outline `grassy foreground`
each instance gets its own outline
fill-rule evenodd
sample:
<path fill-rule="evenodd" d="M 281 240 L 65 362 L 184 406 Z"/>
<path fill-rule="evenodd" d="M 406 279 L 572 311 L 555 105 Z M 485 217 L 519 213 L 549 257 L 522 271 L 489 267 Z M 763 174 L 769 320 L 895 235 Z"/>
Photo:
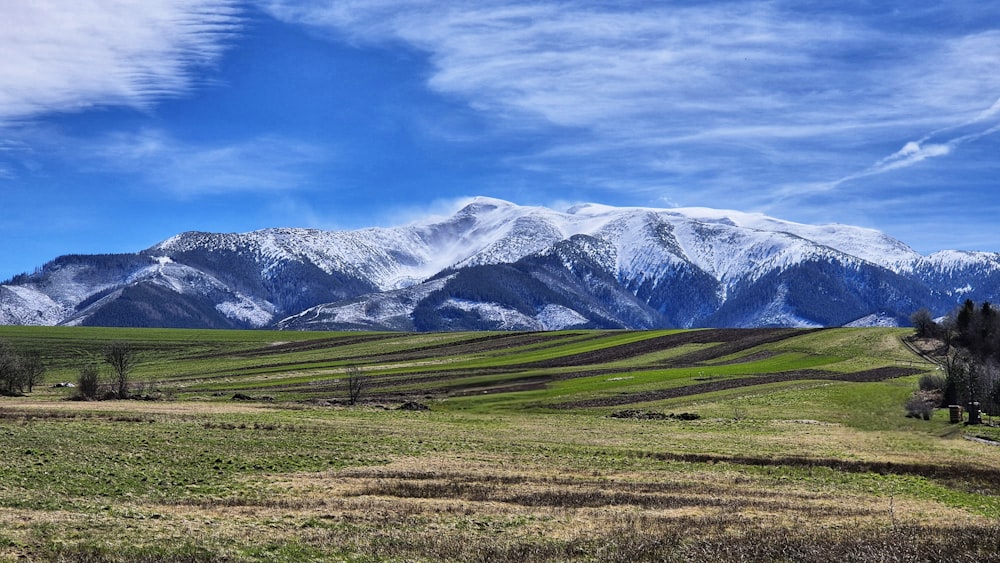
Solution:
<path fill-rule="evenodd" d="M 903 347 L 900 330 L 484 333 L 400 335 L 0 327 L 0 336 L 19 349 L 41 351 L 48 367 L 47 385 L 24 397 L 0 399 L 0 559 L 99 561 L 521 560 L 1000 561 L 1000 447 L 964 439 L 966 428 L 949 424 L 943 411 L 928 422 L 904 418 L 902 406 L 920 374 L 936 369 Z M 129 340 L 141 351 L 135 376 L 148 400 L 82 402 L 65 400 L 72 391 L 50 385 L 73 380 L 81 364 L 112 340 Z M 351 366 L 361 369 L 368 383 L 360 405 L 346 406 L 342 378 Z M 649 413 L 696 413 L 695 417 L 647 417 Z M 408 400 L 431 410 L 398 410 Z"/>

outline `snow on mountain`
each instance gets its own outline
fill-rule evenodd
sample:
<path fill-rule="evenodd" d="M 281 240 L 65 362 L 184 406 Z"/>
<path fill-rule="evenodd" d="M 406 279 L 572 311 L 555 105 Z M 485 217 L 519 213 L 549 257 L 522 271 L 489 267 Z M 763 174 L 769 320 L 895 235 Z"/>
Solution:
<path fill-rule="evenodd" d="M 415 234 L 403 229 L 367 229 L 360 231 L 324 231 L 312 229 L 275 228 L 239 234 L 186 233 L 171 238 L 153 247 L 152 251 L 177 255 L 192 252 L 224 252 L 240 254 L 262 265 L 261 273 L 264 278 L 273 276 L 275 269 L 285 262 L 298 261 L 311 263 L 326 273 L 343 272 L 368 279 L 381 289 L 391 289 L 403 280 L 426 274 L 407 266 L 425 263 L 430 251 Z"/>
<path fill-rule="evenodd" d="M 7 325 L 29 325 L 48 326 L 57 324 L 66 316 L 66 308 L 61 305 L 50 296 L 30 286 L 5 285 L 0 287 L 0 324 Z"/>
<path fill-rule="evenodd" d="M 754 323 L 749 323 L 744 328 L 761 325 L 766 326 L 791 326 L 803 328 L 818 328 L 823 325 L 798 315 L 788 302 L 789 289 L 785 284 L 781 284 L 778 288 L 773 297 L 759 313 L 756 318 Z"/>
<path fill-rule="evenodd" d="M 548 330 L 560 330 L 585 325 L 589 322 L 587 318 L 570 308 L 558 305 L 550 304 L 546 305 L 535 315 L 528 315 L 516 310 L 498 303 L 480 302 L 457 299 L 449 299 L 444 303 L 444 307 L 453 307 L 467 312 L 474 313 L 483 321 L 494 324 L 498 330 L 527 330 L 531 331 Z"/>
<path fill-rule="evenodd" d="M 315 306 L 281 320 L 277 324 L 277 328 L 303 330 L 347 330 L 360 327 L 387 330 L 412 330 L 412 322 L 408 315 L 412 312 L 412 304 L 426 298 L 429 294 L 442 288 L 451 277 L 447 276 L 421 285 L 365 295 L 346 301 Z"/>
<path fill-rule="evenodd" d="M 834 251 L 815 243 L 784 232 L 761 231 L 739 227 L 723 222 L 708 223 L 683 217 L 674 219 L 676 236 L 687 257 L 697 266 L 715 277 L 728 287 L 740 281 L 757 279 L 764 273 L 777 268 L 784 268 L 813 256 L 829 257 Z"/>
<path fill-rule="evenodd" d="M 926 266 L 945 272 L 954 272 L 972 268 L 988 272 L 1000 271 L 1000 255 L 994 253 L 948 250 L 934 253 L 921 260 Z"/>
<path fill-rule="evenodd" d="M 844 325 L 846 327 L 895 327 L 899 326 L 898 319 L 884 313 L 878 312 L 880 313 L 873 313 Z"/>
<path fill-rule="evenodd" d="M 479 197 L 449 217 L 433 217 L 399 227 L 336 231 L 279 227 L 246 233 L 181 233 L 137 254 L 60 257 L 31 275 L 20 276 L 0 288 L 0 322 L 7 324 L 103 324 L 241 327 L 334 328 L 494 327 L 538 330 L 576 326 L 694 326 L 716 322 L 742 326 L 812 326 L 840 319 L 880 324 L 906 317 L 906 307 L 929 306 L 942 314 L 966 297 L 981 300 L 1000 298 L 1000 254 L 944 251 L 925 257 L 880 231 L 844 225 L 805 225 L 751 213 L 701 208 L 620 208 L 588 203 L 562 211 Z M 454 272 L 475 270 L 476 274 L 454 277 Z M 431 319 L 435 315 L 448 317 L 444 324 Z"/>
<path fill-rule="evenodd" d="M 668 211 L 703 224 L 722 224 L 767 233 L 787 234 L 820 245 L 897 272 L 911 268 L 922 258 L 920 254 L 900 241 L 876 230 L 842 224 L 809 225 L 776 219 L 762 214 L 703 208 L 677 208 Z"/>
<path fill-rule="evenodd" d="M 445 222 L 417 223 L 403 227 L 331 232 L 301 229 L 271 229 L 238 235 L 188 234 L 170 239 L 153 248 L 174 251 L 207 246 L 234 251 L 238 248 L 259 255 L 268 265 L 291 259 L 307 260 L 327 272 L 348 272 L 373 282 L 382 291 L 413 285 L 445 269 L 487 264 L 511 263 L 576 235 L 586 235 L 611 243 L 615 249 L 614 268 L 630 279 L 635 274 L 654 276 L 678 262 L 688 261 L 726 282 L 797 263 L 808 255 L 830 256 L 834 250 L 850 257 L 883 264 L 909 263 L 920 256 L 901 243 L 873 230 L 836 226 L 812 227 L 739 212 L 698 209 L 666 210 L 580 205 L 565 213 L 539 207 L 524 207 L 491 198 L 477 198 Z M 440 236 L 441 231 L 455 236 Z"/>

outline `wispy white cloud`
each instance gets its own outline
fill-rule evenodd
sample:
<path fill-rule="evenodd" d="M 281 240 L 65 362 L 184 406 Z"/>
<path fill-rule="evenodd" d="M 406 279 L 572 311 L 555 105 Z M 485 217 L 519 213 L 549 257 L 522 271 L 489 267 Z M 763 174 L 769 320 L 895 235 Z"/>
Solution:
<path fill-rule="evenodd" d="M 647 2 L 610 3 L 383 0 L 305 1 L 271 0 L 263 3 L 274 17 L 324 31 L 336 40 L 358 43 L 401 44 L 427 53 L 431 66 L 427 87 L 496 117 L 498 123 L 551 130 L 551 149 L 520 159 L 526 167 L 557 163 L 563 170 L 573 152 L 589 163 L 597 154 L 614 155 L 619 171 L 665 174 L 665 183 L 751 189 L 781 197 L 806 184 L 814 191 L 833 190 L 847 180 L 887 173 L 954 152 L 991 131 L 990 127 L 922 140 L 930 130 L 953 129 L 972 120 L 994 119 L 1000 111 L 994 103 L 1000 90 L 1000 32 L 977 26 L 943 26 L 948 7 L 911 9 L 868 14 L 779 2 L 710 2 L 682 5 Z M 704 176 L 742 179 L 737 186 L 712 185 Z M 877 152 L 893 142 L 906 148 L 886 158 Z M 603 176 L 614 176 L 616 168 L 610 165 Z M 583 181 L 596 177 L 589 170 Z"/>
<path fill-rule="evenodd" d="M 876 174 L 907 167 L 933 157 L 943 156 L 951 153 L 956 143 L 952 141 L 942 144 L 936 143 L 909 141 L 903 148 L 878 162 L 867 173 Z"/>
<path fill-rule="evenodd" d="M 901 149 L 879 160 L 864 170 L 850 174 L 834 181 L 815 184 L 812 191 L 830 191 L 843 184 L 870 176 L 874 176 L 910 167 L 932 158 L 950 155 L 963 145 L 1000 132 L 1000 98 L 994 104 L 971 119 L 953 126 L 937 130 L 917 140 L 906 142 Z"/>
<path fill-rule="evenodd" d="M 138 2 L 127 0 L 32 0 L 3 2 L 0 9 L 0 124 L 53 112 L 76 111 L 92 107 L 118 105 L 142 108 L 159 99 L 184 93 L 197 82 L 194 68 L 214 62 L 225 47 L 227 37 L 242 25 L 236 0 L 145 0 Z"/>
<path fill-rule="evenodd" d="M 729 114 L 745 108 L 776 109 L 788 104 L 781 90 L 764 86 L 775 77 L 754 72 L 766 66 L 802 71 L 835 35 L 843 39 L 854 31 L 842 30 L 818 34 L 816 23 L 790 20 L 762 5 L 680 8 L 647 7 L 627 10 L 588 8 L 586 4 L 486 2 L 404 2 L 272 3 L 274 14 L 289 20 L 327 27 L 354 41 L 401 41 L 429 53 L 436 69 L 427 84 L 440 92 L 465 96 L 473 106 L 492 111 L 537 116 L 552 124 L 575 127 L 609 127 L 623 118 L 653 117 L 668 108 L 671 114 L 719 112 Z M 674 130 L 683 131 L 688 124 L 677 124 Z"/>
<path fill-rule="evenodd" d="M 246 192 L 276 192 L 298 190 L 308 187 L 310 170 L 329 158 L 327 151 L 303 142 L 278 137 L 264 136 L 231 143 L 198 143 L 182 142 L 159 130 L 144 130 L 139 132 L 114 134 L 96 142 L 85 156 L 87 166 L 94 170 L 129 174 L 141 178 L 144 184 L 182 198 Z"/>

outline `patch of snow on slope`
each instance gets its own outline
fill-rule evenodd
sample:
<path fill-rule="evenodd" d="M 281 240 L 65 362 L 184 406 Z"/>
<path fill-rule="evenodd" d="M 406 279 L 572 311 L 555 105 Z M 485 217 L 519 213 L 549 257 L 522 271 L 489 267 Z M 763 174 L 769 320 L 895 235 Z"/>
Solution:
<path fill-rule="evenodd" d="M 245 322 L 256 328 L 263 327 L 270 323 L 273 318 L 273 312 L 266 309 L 243 295 L 237 294 L 237 301 L 227 301 L 217 304 L 214 308 L 227 317 Z"/>
<path fill-rule="evenodd" d="M 49 326 L 57 324 L 63 319 L 66 313 L 66 309 L 47 295 L 29 286 L 0 286 L 0 325 L 26 325 Z"/>
<path fill-rule="evenodd" d="M 898 327 L 899 324 L 895 317 L 881 313 L 873 313 L 844 325 L 846 327 L 858 328 L 867 327 Z"/>
<path fill-rule="evenodd" d="M 188 266 L 172 262 L 167 264 L 158 265 L 152 270 L 146 270 L 144 278 L 151 278 L 153 282 L 176 293 L 189 295 L 194 294 L 206 295 L 213 291 L 228 291 L 227 286 L 223 283 L 209 274 Z"/>
<path fill-rule="evenodd" d="M 615 244 L 617 262 L 614 274 L 627 283 L 633 280 L 658 279 L 685 262 L 683 250 L 673 235 L 673 228 L 654 214 L 647 212 L 637 212 L 610 222 L 601 229 L 600 236 L 607 238 Z"/>
<path fill-rule="evenodd" d="M 87 268 L 79 265 L 67 265 L 50 271 L 42 289 L 36 288 L 48 295 L 51 299 L 69 310 L 92 295 L 118 285 L 119 279 L 106 278 L 93 281 L 84 281 L 91 279 L 87 274 Z"/>
<path fill-rule="evenodd" d="M 542 323 L 535 319 L 517 311 L 496 303 L 475 302 L 462 299 L 450 298 L 443 303 L 441 307 L 453 307 L 464 311 L 477 313 L 485 321 L 496 323 L 496 328 L 500 330 L 539 330 L 543 329 Z"/>
<path fill-rule="evenodd" d="M 795 314 L 787 304 L 788 288 L 783 284 L 781 284 L 771 302 L 760 312 L 755 323 L 747 326 L 782 326 L 804 328 L 822 328 L 822 325 L 802 318 Z"/>
<path fill-rule="evenodd" d="M 541 325 L 544 330 L 558 330 L 585 324 L 589 322 L 586 318 L 574 310 L 560 305 L 552 304 L 547 304 L 535 318 Z"/>
<path fill-rule="evenodd" d="M 952 290 L 952 295 L 964 295 L 973 292 L 974 288 L 969 284 L 965 284 L 967 285 Z"/>
<path fill-rule="evenodd" d="M 187 266 L 175 263 L 171 258 L 165 256 L 155 257 L 156 263 L 141 269 L 128 276 L 124 281 L 125 285 L 133 284 L 144 279 L 158 275 L 162 275 L 168 269 L 187 268 Z"/>
<path fill-rule="evenodd" d="M 425 299 L 428 295 L 444 286 L 454 275 L 416 286 L 377 294 L 366 295 L 351 301 L 325 304 L 313 307 L 295 315 L 282 319 L 278 324 L 279 328 L 306 329 L 327 324 L 393 326 L 407 323 L 415 304 Z"/>
<path fill-rule="evenodd" d="M 521 217 L 514 220 L 504 234 L 483 247 L 471 257 L 458 264 L 463 267 L 474 265 L 509 263 L 515 262 L 523 257 L 543 250 L 564 238 L 564 234 L 554 225 L 542 218 L 536 217 Z M 483 239 L 493 238 L 487 232 Z"/>

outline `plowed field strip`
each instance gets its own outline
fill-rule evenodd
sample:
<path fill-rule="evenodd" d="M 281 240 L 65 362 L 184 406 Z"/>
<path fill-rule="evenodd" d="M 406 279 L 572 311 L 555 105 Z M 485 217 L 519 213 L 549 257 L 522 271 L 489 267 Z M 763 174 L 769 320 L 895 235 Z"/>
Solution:
<path fill-rule="evenodd" d="M 690 366 L 724 357 L 752 348 L 785 340 L 789 338 L 808 334 L 820 329 L 805 330 L 801 329 L 738 329 L 734 337 L 729 335 L 733 329 L 721 331 L 727 338 L 716 340 L 722 344 L 696 351 L 671 359 L 666 365 L 673 367 Z"/>
<path fill-rule="evenodd" d="M 497 335 L 469 340 L 461 344 L 447 343 L 424 347 L 386 354 L 349 357 L 339 359 L 364 359 L 366 364 L 374 364 L 394 362 L 408 362 L 440 357 L 443 349 L 447 356 L 457 356 L 490 352 L 542 343 L 547 343 L 551 347 L 563 344 L 570 335 L 566 333 L 550 332 L 528 332 Z M 573 342 L 582 342 L 606 337 L 608 333 L 599 332 L 582 338 L 576 338 Z"/>
<path fill-rule="evenodd" d="M 300 352 L 329 348 L 333 348 L 401 337 L 397 333 L 372 333 L 353 336 L 339 336 L 326 338 L 266 345 L 262 347 L 235 352 L 229 351 L 212 352 L 190 356 L 184 359 L 197 360 L 229 357 L 250 358 Z"/>
<path fill-rule="evenodd" d="M 359 361 L 370 366 L 387 363 L 411 362 L 447 356 L 456 356 L 485 353 L 512 348 L 547 342 L 553 347 L 564 343 L 567 337 L 573 336 L 566 333 L 519 332 L 476 337 L 457 343 L 453 341 L 381 354 L 368 353 L 349 355 L 335 355 L 338 348 L 351 344 L 364 343 L 364 338 L 354 339 L 347 336 L 348 343 L 341 344 L 345 337 L 322 340 L 327 344 L 314 349 L 328 348 L 331 352 L 331 356 L 304 360 L 277 361 L 227 369 L 224 374 L 217 371 L 185 374 L 181 377 L 176 377 L 173 381 L 202 380 L 288 368 L 296 368 L 305 369 L 312 365 L 327 363 Z M 576 342 L 602 338 L 608 334 L 599 332 L 581 338 L 577 335 Z M 371 339 L 371 341 L 393 338 L 405 338 L 405 335 L 393 334 Z M 246 358 L 252 355 L 240 353 L 228 355 L 234 358 Z"/>
<path fill-rule="evenodd" d="M 596 332 L 583 337 L 577 334 L 541 332 L 516 332 L 475 337 L 461 342 L 447 342 L 380 354 L 369 353 L 345 355 L 336 355 L 337 350 L 345 346 L 401 337 L 397 334 L 344 336 L 316 341 L 288 343 L 229 355 L 234 358 L 244 358 L 327 349 L 331 350 L 329 357 L 302 360 L 276 361 L 229 369 L 224 374 L 217 372 L 188 374 L 176 380 L 206 379 L 288 368 L 297 368 L 315 364 L 360 361 L 370 366 L 387 363 L 410 362 L 432 359 L 446 355 L 451 357 L 494 352 L 512 348 L 542 344 L 546 347 L 555 347 L 566 343 L 567 338 L 572 338 L 574 343 L 603 339 L 616 334 L 612 332 Z M 708 349 L 690 353 L 660 365 L 671 367 L 685 366 L 732 354 L 738 351 L 808 333 L 800 329 L 708 329 L 675 333 L 535 362 L 511 365 L 496 373 L 526 369 L 570 367 L 609 363 L 688 344 L 722 343 Z M 601 371 L 588 371 L 586 375 L 599 375 Z M 458 374 L 448 374 L 442 378 L 454 378 Z M 435 381 L 438 377 L 430 377 L 426 381 Z M 204 357 L 224 357 L 212 354 Z"/>
<path fill-rule="evenodd" d="M 804 380 L 826 380 L 856 382 L 873 382 L 916 374 L 923 371 L 915 368 L 884 367 L 852 373 L 840 373 L 818 370 L 802 370 L 750 377 L 721 380 L 673 388 L 623 394 L 551 405 L 556 408 L 585 408 L 614 406 L 655 401 L 758 385 Z"/>
<path fill-rule="evenodd" d="M 562 357 L 522 364 L 521 367 L 545 368 L 578 366 L 609 363 L 689 344 L 699 344 L 722 343 L 707 349 L 690 353 L 671 361 L 668 365 L 689 365 L 728 355 L 753 347 L 782 340 L 812 332 L 799 329 L 708 329 L 681 332 Z"/>

